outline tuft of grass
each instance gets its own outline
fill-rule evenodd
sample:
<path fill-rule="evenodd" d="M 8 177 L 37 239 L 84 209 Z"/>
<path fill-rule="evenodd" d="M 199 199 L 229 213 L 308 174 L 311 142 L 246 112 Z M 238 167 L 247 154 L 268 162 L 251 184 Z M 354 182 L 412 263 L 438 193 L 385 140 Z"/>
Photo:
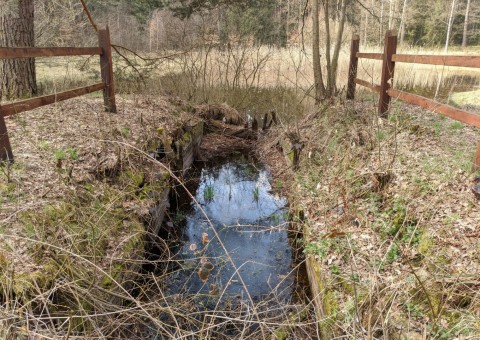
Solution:
<path fill-rule="evenodd" d="M 203 196 L 205 200 L 206 201 L 208 202 L 213 200 L 215 195 L 214 187 L 210 185 L 206 185 L 204 189 Z"/>

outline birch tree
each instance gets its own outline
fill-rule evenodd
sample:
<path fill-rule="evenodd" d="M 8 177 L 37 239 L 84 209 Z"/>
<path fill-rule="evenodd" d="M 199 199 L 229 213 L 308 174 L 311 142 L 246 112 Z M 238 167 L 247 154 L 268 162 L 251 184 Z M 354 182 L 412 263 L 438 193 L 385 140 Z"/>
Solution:
<path fill-rule="evenodd" d="M 400 38 L 400 42 L 403 43 L 405 35 L 405 29 L 406 25 L 405 23 L 406 17 L 406 13 L 408 0 L 404 0 L 403 5 L 401 17 L 399 30 Z"/>
<path fill-rule="evenodd" d="M 465 14 L 464 24 L 462 40 L 462 47 L 465 48 L 467 47 L 467 43 L 468 35 L 467 37 L 468 31 L 468 25 L 469 21 L 470 9 L 471 0 L 467 0 L 467 2 Z"/>
<path fill-rule="evenodd" d="M 447 32 L 445 44 L 444 51 L 446 54 L 448 52 L 448 48 L 450 40 L 450 38 L 452 27 L 455 11 L 456 4 L 456 0 L 452 0 L 450 13 L 449 16 L 447 28 Z"/>

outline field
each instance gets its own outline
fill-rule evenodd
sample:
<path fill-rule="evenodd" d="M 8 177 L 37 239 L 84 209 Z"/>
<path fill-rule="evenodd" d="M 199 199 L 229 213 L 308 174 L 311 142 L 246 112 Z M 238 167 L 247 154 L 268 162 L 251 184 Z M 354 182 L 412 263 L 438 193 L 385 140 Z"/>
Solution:
<path fill-rule="evenodd" d="M 162 334 L 207 337 L 224 332 L 214 322 L 231 323 L 243 330 L 262 316 L 257 313 L 232 315 L 216 309 L 214 316 L 198 311 L 201 321 L 190 317 L 191 301 L 180 299 L 172 303 L 164 298 L 150 299 L 152 292 L 163 293 L 158 282 L 139 288 L 144 301 L 119 288 L 117 277 L 122 265 L 137 263 L 157 266 L 162 264 L 123 254 L 122 250 L 141 249 L 142 225 L 131 211 L 147 214 L 151 198 L 146 192 L 156 179 L 142 167 L 157 171 L 160 163 L 152 165 L 144 152 L 158 137 L 159 130 L 173 130 L 191 114 L 192 104 L 227 103 L 243 114 L 261 114 L 275 109 L 281 122 L 258 142 L 260 158 L 270 166 L 276 187 L 288 196 L 291 208 L 289 219 L 306 256 L 321 269 L 321 302 L 324 308 L 321 320 L 312 321 L 313 315 L 282 310 L 282 320 L 267 319 L 257 332 L 279 337 L 276 331 L 325 332 L 345 338 L 392 338 L 425 339 L 475 338 L 480 335 L 478 231 L 479 205 L 471 191 L 473 178 L 480 174 L 472 170 L 472 158 L 480 136 L 479 130 L 461 123 L 394 101 L 388 119 L 380 119 L 376 112 L 377 96 L 365 90 L 358 93 L 356 101 L 346 102 L 343 95 L 329 106 L 313 107 L 311 51 L 297 46 L 284 49 L 239 47 L 224 51 L 206 48 L 182 53 L 168 51 L 161 55 L 115 57 L 118 115 L 103 114 L 100 92 L 8 118 L 7 122 L 17 159 L 14 165 L 1 167 L 0 177 L 3 205 L 0 214 L 1 241 L 9 246 L 0 252 L 0 268 L 16 279 L 4 276 L 3 289 L 34 292 L 25 305 L 8 304 L 0 321 L 10 329 L 59 337 L 85 333 L 95 337 L 114 336 L 123 327 L 134 334 L 139 324 L 141 329 L 166 327 L 160 317 L 166 311 L 174 322 Z M 405 64 L 396 69 L 395 86 L 478 112 L 479 70 Z M 38 81 L 43 95 L 96 82 L 100 79 L 97 58 L 37 59 Z M 358 78 L 378 82 L 380 63 L 361 61 Z M 345 89 L 349 53 L 347 45 L 341 52 L 338 84 L 341 91 Z M 120 298 L 132 304 L 127 306 L 106 303 L 104 287 L 116 287 Z M 59 314 L 65 300 L 77 305 L 74 315 Z M 296 170 L 289 162 L 297 144 L 301 150 Z M 3 254 L 16 253 L 15 264 L 26 273 L 12 268 Z M 441 54 L 441 51 L 404 49 L 401 53 Z M 48 265 L 56 281 L 47 282 L 41 269 Z M 120 173 L 115 180 L 107 176 L 103 163 Z M 38 274 L 39 286 L 26 286 L 29 279 Z M 24 257 L 33 256 L 37 264 L 26 267 Z M 364 52 L 379 52 L 379 48 L 367 48 Z M 42 318 L 32 306 L 41 306 Z"/>
<path fill-rule="evenodd" d="M 287 116 L 298 116 L 303 105 L 311 105 L 313 76 L 310 49 L 294 46 L 282 49 L 265 47 L 250 47 L 238 46 L 224 51 L 213 48 L 205 48 L 182 53 L 168 51 L 161 55 L 149 55 L 143 60 L 136 56 L 127 53 L 128 61 L 118 55 L 115 60 L 115 70 L 117 85 L 117 91 L 121 93 L 170 94 L 198 103 L 207 102 L 227 102 L 242 111 L 258 112 L 275 110 Z M 480 70 L 476 69 L 397 63 L 394 84 L 396 88 L 409 91 L 447 103 L 452 103 L 458 106 L 469 104 L 468 108 L 475 111 L 480 104 L 472 95 L 457 95 L 459 93 L 479 90 L 480 84 Z M 99 79 L 99 71 L 96 58 L 52 58 L 37 60 L 38 79 L 41 92 L 49 93 L 82 85 Z M 379 84 L 381 62 L 361 59 L 359 63 L 358 78 Z M 345 90 L 348 72 L 349 58 L 349 46 L 344 46 L 340 54 L 338 73 L 338 87 L 341 92 Z M 407 48 L 399 48 L 399 53 L 412 54 L 442 54 L 442 50 L 430 50 Z M 370 47 L 360 50 L 364 52 L 381 52 L 380 47 Z M 473 52 L 457 51 L 451 54 L 469 54 Z"/>

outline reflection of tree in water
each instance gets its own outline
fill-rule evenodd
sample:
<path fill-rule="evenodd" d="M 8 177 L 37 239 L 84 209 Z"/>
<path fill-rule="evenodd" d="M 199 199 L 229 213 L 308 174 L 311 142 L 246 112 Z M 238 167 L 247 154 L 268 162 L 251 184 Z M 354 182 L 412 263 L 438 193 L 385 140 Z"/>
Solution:
<path fill-rule="evenodd" d="M 179 285 L 183 288 L 182 292 L 201 296 L 215 290 L 211 286 L 219 288 L 223 298 L 229 299 L 238 295 L 245 297 L 246 292 L 260 299 L 275 290 L 276 298 L 289 298 L 291 289 L 292 279 L 282 280 L 289 275 L 292 254 L 288 239 L 285 220 L 286 199 L 271 195 L 267 172 L 251 164 L 244 157 L 211 167 L 205 167 L 202 171 L 196 196 L 201 206 L 192 205 L 193 210 L 187 213 L 184 245 L 177 254 L 183 269 L 171 276 L 172 285 L 168 287 L 169 293 L 178 293 Z M 214 198 L 207 201 L 205 192 L 208 187 L 214 188 Z M 206 220 L 204 213 L 208 215 L 209 221 Z M 230 264 L 229 258 L 234 262 Z M 245 288 L 241 282 L 245 282 Z"/>
<path fill-rule="evenodd" d="M 217 165 L 211 168 L 203 169 L 200 182 L 199 187 L 203 189 L 203 197 L 207 202 L 214 199 L 216 189 L 220 186 L 225 186 L 229 187 L 229 192 L 228 199 L 232 200 L 232 186 L 244 182 L 248 183 L 250 182 L 259 180 L 260 171 L 252 164 L 248 163 L 248 161 L 243 155 L 236 160 L 222 165 Z M 220 177 L 225 176 L 224 183 L 220 183 Z"/>

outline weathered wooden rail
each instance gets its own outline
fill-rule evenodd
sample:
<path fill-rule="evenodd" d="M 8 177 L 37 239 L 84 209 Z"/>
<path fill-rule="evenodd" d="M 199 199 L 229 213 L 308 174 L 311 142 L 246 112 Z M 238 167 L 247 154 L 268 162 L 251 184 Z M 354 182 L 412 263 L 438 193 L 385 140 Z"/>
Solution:
<path fill-rule="evenodd" d="M 395 31 L 390 31 L 385 34 L 384 49 L 384 53 L 359 53 L 360 37 L 357 35 L 354 36 L 351 44 L 349 74 L 347 92 L 347 99 L 354 99 L 356 84 L 366 87 L 375 92 L 380 94 L 378 106 L 379 115 L 386 116 L 390 103 L 392 97 L 403 101 L 449 117 L 458 121 L 480 128 L 480 115 L 459 109 L 449 105 L 440 103 L 428 98 L 398 90 L 392 88 L 395 66 L 396 62 L 447 66 L 477 68 L 480 68 L 480 56 L 461 56 L 397 54 L 397 36 Z M 376 84 L 357 78 L 358 60 L 362 58 L 383 61 L 380 84 Z M 480 142 L 475 156 L 474 165 L 474 169 L 480 169 Z"/>
<path fill-rule="evenodd" d="M 0 59 L 47 57 L 94 55 L 100 55 L 100 62 L 102 82 L 87 86 L 53 94 L 15 102 L 4 105 L 0 105 L 0 161 L 13 161 L 14 157 L 8 135 L 6 124 L 4 118 L 19 113 L 46 105 L 80 96 L 93 92 L 103 90 L 105 111 L 110 112 L 116 112 L 112 57 L 109 28 L 103 30 L 99 30 L 98 35 L 99 47 L 87 47 L 83 48 L 69 47 L 43 48 L 16 48 L 0 47 Z"/>

